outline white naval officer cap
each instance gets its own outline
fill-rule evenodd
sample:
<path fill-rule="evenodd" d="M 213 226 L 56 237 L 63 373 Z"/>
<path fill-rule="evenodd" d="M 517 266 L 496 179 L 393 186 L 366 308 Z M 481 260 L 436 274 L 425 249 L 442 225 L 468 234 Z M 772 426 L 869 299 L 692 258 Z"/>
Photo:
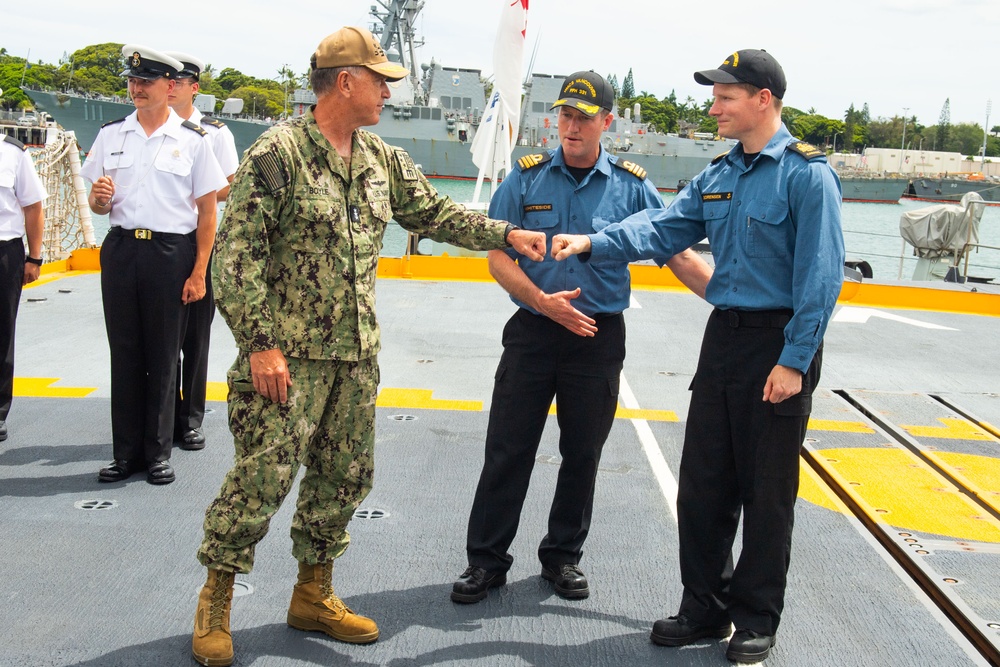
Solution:
<path fill-rule="evenodd" d="M 183 52 L 173 51 L 165 51 L 164 54 L 177 60 L 182 64 L 182 68 L 179 73 L 177 78 L 192 78 L 196 81 L 200 79 L 200 74 L 204 71 L 205 67 L 204 61 L 192 55 Z"/>
<path fill-rule="evenodd" d="M 172 80 L 176 79 L 183 66 L 177 59 L 145 46 L 133 44 L 126 44 L 122 49 L 122 53 L 125 58 L 126 69 L 120 74 L 123 76 L 151 80 L 166 78 Z"/>

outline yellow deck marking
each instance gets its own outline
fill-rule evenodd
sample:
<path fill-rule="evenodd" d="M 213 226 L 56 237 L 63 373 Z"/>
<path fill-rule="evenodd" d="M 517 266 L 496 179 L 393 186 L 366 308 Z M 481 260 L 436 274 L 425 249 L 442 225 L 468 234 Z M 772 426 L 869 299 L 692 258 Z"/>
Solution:
<path fill-rule="evenodd" d="M 810 418 L 807 429 L 812 430 L 834 432 L 863 433 L 874 433 L 875 431 L 867 425 L 861 422 L 832 420 L 814 419 Z"/>
<path fill-rule="evenodd" d="M 13 396 L 41 398 L 80 398 L 85 397 L 98 389 L 94 387 L 52 387 L 51 385 L 58 382 L 61 378 L 21 378 L 15 377 L 13 381 Z"/>
<path fill-rule="evenodd" d="M 379 392 L 376 404 L 379 407 L 449 410 L 472 411 L 482 411 L 484 404 L 480 401 L 448 400 L 432 398 L 433 391 L 420 389 L 386 388 Z"/>
<path fill-rule="evenodd" d="M 616 409 L 615 419 L 639 419 L 649 421 L 672 422 L 679 422 L 676 412 L 668 410 L 636 409 L 632 409 L 624 407 L 619 404 Z M 555 416 L 557 413 L 557 407 L 554 401 L 548 411 L 549 416 Z"/>
<path fill-rule="evenodd" d="M 901 425 L 908 433 L 916 437 L 928 437 L 944 439 L 973 440 L 994 440 L 995 438 L 977 425 L 963 419 L 951 418 L 937 418 L 945 426 L 909 425 Z"/>
<path fill-rule="evenodd" d="M 1000 522 L 986 513 L 939 475 L 907 452 L 896 449 L 848 448 L 824 450 L 817 452 L 818 458 L 867 513 L 881 523 L 918 533 L 939 535 L 962 540 L 1000 544 Z M 830 501 L 815 483 L 808 483 L 800 485 L 800 498 L 829 509 Z M 975 467 L 980 470 L 996 465 L 996 460 L 988 457 L 967 457 L 976 460 Z"/>
<path fill-rule="evenodd" d="M 226 402 L 228 395 L 228 385 L 224 382 L 206 382 L 206 400 L 211 401 L 219 401 Z"/>

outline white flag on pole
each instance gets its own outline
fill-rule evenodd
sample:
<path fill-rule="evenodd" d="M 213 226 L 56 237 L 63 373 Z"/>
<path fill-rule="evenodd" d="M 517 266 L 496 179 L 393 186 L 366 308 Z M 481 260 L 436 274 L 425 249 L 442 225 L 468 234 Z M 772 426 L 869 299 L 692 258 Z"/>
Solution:
<path fill-rule="evenodd" d="M 473 163 L 480 169 L 480 182 L 483 177 L 495 180 L 501 171 L 508 172 L 511 167 L 511 154 L 518 130 L 521 95 L 521 75 L 528 4 L 528 0 L 502 0 L 503 4 L 494 51 L 494 88 L 471 146 Z"/>

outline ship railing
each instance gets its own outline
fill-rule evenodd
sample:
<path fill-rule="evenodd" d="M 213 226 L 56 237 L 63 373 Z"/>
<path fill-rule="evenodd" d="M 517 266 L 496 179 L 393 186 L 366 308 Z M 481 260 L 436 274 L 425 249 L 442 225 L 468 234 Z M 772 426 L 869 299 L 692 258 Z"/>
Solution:
<path fill-rule="evenodd" d="M 42 148 L 31 153 L 36 169 L 48 194 L 43 206 L 45 224 L 43 235 L 42 253 L 44 261 L 56 261 L 68 258 L 72 251 L 81 248 L 96 248 L 97 243 L 87 199 L 87 188 L 80 173 L 81 167 L 80 151 L 74 132 L 61 130 Z"/>

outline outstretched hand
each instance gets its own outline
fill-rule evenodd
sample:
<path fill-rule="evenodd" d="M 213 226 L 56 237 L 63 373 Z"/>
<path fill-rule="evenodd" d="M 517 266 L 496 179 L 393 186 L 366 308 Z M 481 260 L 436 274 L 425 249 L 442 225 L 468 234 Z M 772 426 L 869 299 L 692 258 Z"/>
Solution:
<path fill-rule="evenodd" d="M 576 309 L 572 304 L 572 300 L 577 298 L 582 293 L 579 287 L 572 291 L 564 291 L 543 295 L 536 304 L 539 311 L 553 321 L 563 326 L 574 334 L 585 337 L 592 337 L 597 333 L 596 321 Z"/>
<path fill-rule="evenodd" d="M 522 229 L 515 229 L 510 232 L 507 240 L 516 251 L 522 255 L 534 261 L 540 261 L 544 260 L 546 249 L 546 235 L 542 232 L 531 231 Z"/>
<path fill-rule="evenodd" d="M 558 261 L 564 260 L 570 256 L 591 251 L 591 241 L 589 236 L 583 235 L 558 234 L 553 237 L 551 253 L 552 257 Z"/>

